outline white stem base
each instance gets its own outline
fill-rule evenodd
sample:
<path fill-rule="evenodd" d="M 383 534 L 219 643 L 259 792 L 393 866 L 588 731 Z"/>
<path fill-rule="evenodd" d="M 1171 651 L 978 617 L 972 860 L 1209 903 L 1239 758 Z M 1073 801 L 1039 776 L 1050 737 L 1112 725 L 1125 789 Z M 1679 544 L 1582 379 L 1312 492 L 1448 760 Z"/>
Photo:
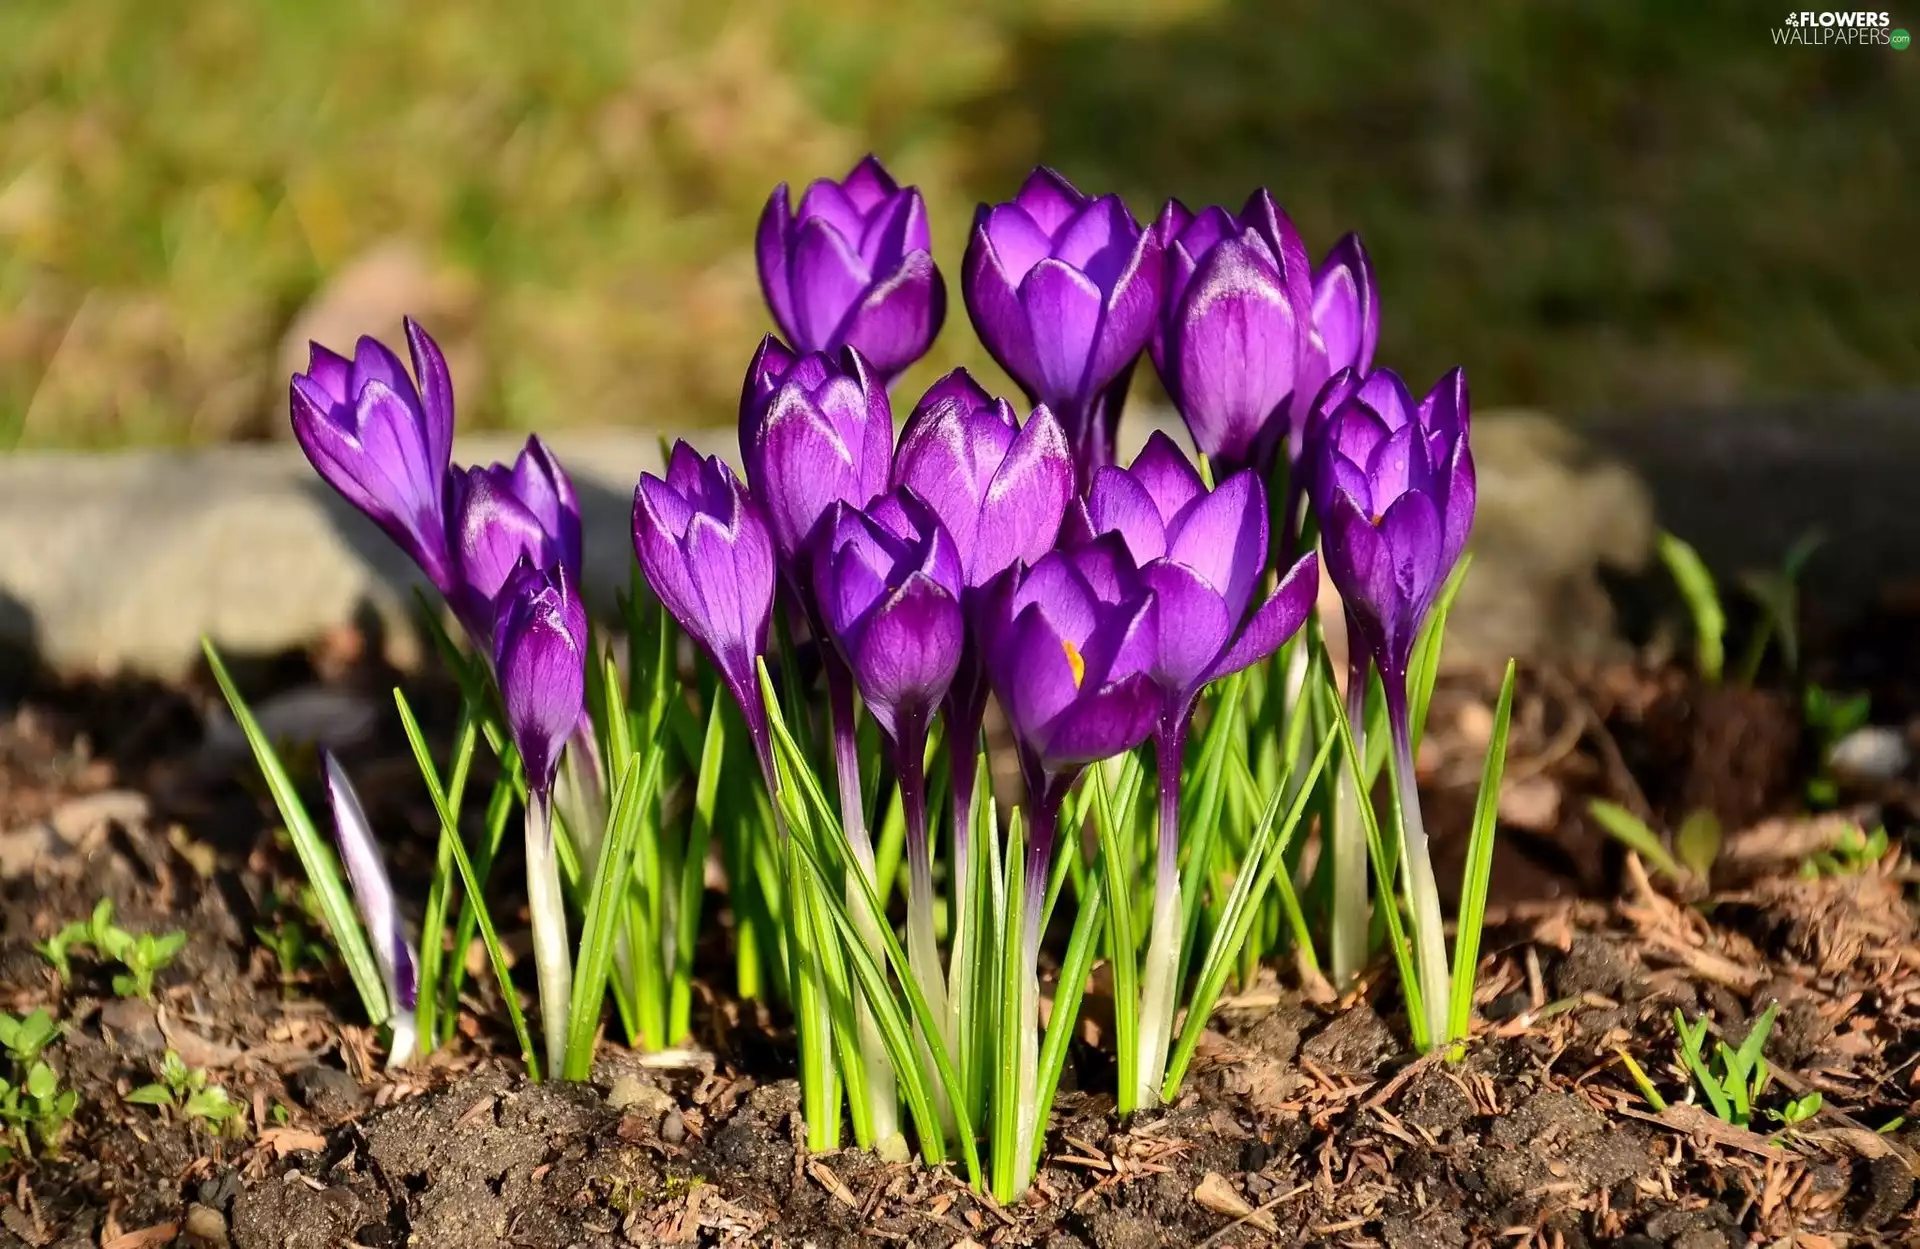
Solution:
<path fill-rule="evenodd" d="M 572 956 L 558 860 L 553 839 L 550 810 L 544 797 L 530 796 L 526 816 L 526 854 L 527 886 L 538 987 L 549 1077 L 558 1077 L 564 1067 L 568 1038 L 572 980 Z"/>

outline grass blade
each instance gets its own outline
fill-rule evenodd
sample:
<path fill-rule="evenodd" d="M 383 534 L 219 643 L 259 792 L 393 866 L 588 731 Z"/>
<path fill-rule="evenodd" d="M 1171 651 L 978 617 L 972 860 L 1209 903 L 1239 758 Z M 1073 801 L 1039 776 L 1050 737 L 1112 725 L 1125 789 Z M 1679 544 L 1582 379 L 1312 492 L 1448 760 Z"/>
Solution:
<path fill-rule="evenodd" d="M 1463 892 L 1458 913 L 1448 1018 L 1448 1040 L 1464 1040 L 1470 1029 L 1474 991 L 1489 884 L 1499 799 L 1506 755 L 1516 677 L 1516 664 L 1510 660 L 1500 689 L 1468 846 Z"/>
<path fill-rule="evenodd" d="M 444 830 L 452 830 L 449 840 L 465 893 L 472 904 L 472 911 L 491 962 L 531 1079 L 539 1080 L 540 1071 L 532 1039 L 511 978 L 510 967 L 486 906 L 478 878 L 457 830 L 457 820 L 442 791 L 422 731 L 402 690 L 395 688 L 395 699 L 406 735 Z"/>
<path fill-rule="evenodd" d="M 273 746 L 239 693 L 211 640 L 203 637 L 202 644 L 208 663 L 235 720 L 246 739 L 292 840 L 338 950 L 373 1025 L 386 1022 L 390 1007 L 381 977 L 334 854 L 308 815 L 292 781 Z M 432 771 L 430 758 L 421 766 Z"/>
<path fill-rule="evenodd" d="M 706 862 L 711 844 L 720 778 L 726 750 L 726 728 L 720 699 L 716 698 L 710 711 L 696 776 L 694 807 L 681 868 L 673 976 L 669 995 L 668 1044 L 677 1043 L 689 1033 L 692 971 L 704 896 Z"/>
<path fill-rule="evenodd" d="M 591 879 L 586 912 L 578 948 L 569 1013 L 569 1032 L 563 1076 L 571 1080 L 584 1080 L 590 1075 L 593 1053 L 614 952 L 616 923 L 622 912 L 646 809 L 659 777 L 664 752 L 657 741 L 651 744 L 644 769 L 638 754 L 627 754 L 620 775 L 606 837 Z"/>
<path fill-rule="evenodd" d="M 1589 814 L 1613 837 L 1638 854 L 1658 871 L 1677 884 L 1688 880 L 1686 871 L 1667 849 L 1658 836 L 1648 825 L 1623 806 L 1603 799 L 1594 799 L 1589 802 Z"/>

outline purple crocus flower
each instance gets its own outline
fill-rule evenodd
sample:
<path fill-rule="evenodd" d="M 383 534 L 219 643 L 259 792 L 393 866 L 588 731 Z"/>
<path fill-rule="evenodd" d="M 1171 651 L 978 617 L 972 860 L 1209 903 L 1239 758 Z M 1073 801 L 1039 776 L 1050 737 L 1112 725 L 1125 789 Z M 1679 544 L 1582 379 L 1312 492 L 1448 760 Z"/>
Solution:
<path fill-rule="evenodd" d="M 869 154 L 840 182 L 822 178 L 809 185 L 796 212 L 790 208 L 787 183 L 776 187 L 761 216 L 757 236 L 757 259 L 762 290 L 781 334 L 803 351 L 834 354 L 847 345 L 858 349 L 878 374 L 890 380 L 926 353 L 941 328 L 946 312 L 946 287 L 933 261 L 925 204 L 917 188 L 901 189 L 876 158 Z"/>
<path fill-rule="evenodd" d="M 1023 426 L 1009 403 L 991 396 L 963 369 L 957 369 L 931 386 L 905 424 L 893 462 L 893 484 L 913 490 L 938 514 L 959 551 L 964 577 L 963 606 L 975 610 L 989 585 L 1017 563 L 1032 564 L 1053 548 L 1074 487 L 1073 462 L 1063 429 L 1044 405 L 1037 406 Z M 982 658 L 969 636 L 946 706 L 957 872 L 964 871 L 973 816 L 975 765 L 988 688 Z"/>
<path fill-rule="evenodd" d="M 1159 612 L 1159 641 L 1150 674 L 1162 693 L 1164 730 L 1182 734 L 1195 697 L 1205 685 L 1268 657 L 1300 627 L 1315 598 L 1318 559 L 1310 554 L 1296 563 L 1250 617 L 1247 612 L 1267 565 L 1268 516 L 1264 486 L 1250 470 L 1237 472 L 1212 491 L 1170 438 L 1156 430 L 1128 469 L 1109 467 L 1097 471 L 1085 501 L 1074 508 L 1068 527 L 1077 541 L 1108 532 L 1119 535 L 1141 581 L 1154 592 Z"/>
<path fill-rule="evenodd" d="M 468 627 L 481 637 L 491 636 L 494 622 L 494 602 L 522 558 L 539 568 L 559 563 L 576 583 L 582 571 L 582 535 L 579 507 L 571 481 L 557 459 L 537 436 L 531 436 L 512 467 L 500 464 L 454 470 L 450 476 L 450 514 L 457 578 L 452 600 Z"/>
<path fill-rule="evenodd" d="M 901 795 L 909 876 L 907 928 L 910 968 L 942 1026 L 948 1046 L 956 1040 L 934 935 L 934 907 L 924 768 L 928 729 L 933 710 L 946 695 L 960 663 L 966 630 L 961 608 L 962 566 L 956 545 L 933 509 L 904 487 L 877 500 L 865 513 L 837 503 L 815 555 L 815 592 L 821 618 L 871 712 L 890 742 Z"/>
<path fill-rule="evenodd" d="M 369 943 L 388 995 L 390 1013 L 388 1021 L 392 1035 L 388 1065 L 397 1068 L 410 1062 L 417 1040 L 417 954 L 404 934 L 399 905 L 370 821 L 348 777 L 334 754 L 321 750 L 322 772 L 334 825 L 336 842 Z"/>
<path fill-rule="evenodd" d="M 411 318 L 404 324 L 418 386 L 392 351 L 371 337 L 360 338 L 351 361 L 313 342 L 308 371 L 292 376 L 290 391 L 291 422 L 297 441 L 324 480 L 390 535 L 444 595 L 457 584 L 448 547 L 445 498 L 452 443 L 454 407 L 450 375 L 438 346 Z"/>
<path fill-rule="evenodd" d="M 1477 492 L 1468 438 L 1469 402 L 1464 374 L 1456 368 L 1416 405 L 1400 377 L 1384 369 L 1362 377 L 1348 369 L 1331 378 L 1317 402 L 1307 439 L 1308 490 L 1319 521 L 1328 571 L 1342 597 L 1348 624 L 1350 664 L 1347 710 L 1358 742 L 1370 669 L 1378 666 L 1385 696 L 1409 884 L 1415 912 L 1415 956 L 1430 1037 L 1444 1037 L 1449 983 L 1437 890 L 1415 782 L 1408 684 L 1411 657 L 1422 623 L 1465 546 Z M 1351 933 L 1335 932 L 1336 973 L 1350 973 L 1362 959 L 1365 925 L 1365 855 L 1348 809 L 1362 800 L 1349 778 L 1336 825 L 1332 857 L 1336 915 L 1347 913 Z"/>
<path fill-rule="evenodd" d="M 766 651 L 776 579 L 775 549 L 770 529 L 754 498 L 719 456 L 703 458 L 682 440 L 672 450 L 664 479 L 643 473 L 635 493 L 632 536 L 639 563 L 650 586 L 684 631 L 709 654 L 745 715 L 764 767 L 770 765 L 767 716 L 758 681 L 757 662 Z"/>
<path fill-rule="evenodd" d="M 572 956 L 552 825 L 552 793 L 562 751 L 585 714 L 586 612 L 562 563 L 539 569 L 523 559 L 499 595 L 494 651 L 495 671 L 509 733 L 523 763 L 528 789 L 525 826 L 527 889 L 542 1018 L 550 1071 L 561 1072 L 566 1054 L 572 975 Z"/>
<path fill-rule="evenodd" d="M 818 526 L 835 501 L 861 508 L 887 489 L 893 442 L 892 414 L 886 391 L 858 350 L 848 347 L 833 355 L 812 353 L 796 357 L 778 338 L 767 336 L 750 365 L 742 399 L 740 440 L 748 484 L 764 507 L 783 567 L 802 586 L 808 573 L 799 560 Z"/>
<path fill-rule="evenodd" d="M 1216 205 L 1195 215 L 1177 200 L 1168 202 L 1153 230 L 1166 249 L 1166 293 L 1159 330 L 1152 343 L 1153 358 L 1168 391 L 1199 447 L 1224 473 L 1251 466 L 1263 472 L 1286 429 L 1296 394 L 1308 384 L 1307 342 L 1311 329 L 1310 260 L 1296 228 L 1264 188 L 1253 193 L 1237 216 Z"/>
<path fill-rule="evenodd" d="M 1156 432 L 1128 469 L 1098 469 L 1084 503 L 1077 505 L 1068 526 L 1079 535 L 1108 534 L 1110 556 L 1101 562 L 1119 584 L 1137 583 L 1151 592 L 1157 611 L 1156 645 L 1147 671 L 1160 696 L 1154 732 L 1160 800 L 1154 913 L 1143 990 L 1137 1088 L 1123 1091 L 1124 1106 L 1150 1105 L 1158 1095 L 1170 1036 L 1179 958 L 1179 804 L 1182 761 L 1196 697 L 1207 684 L 1266 658 L 1301 627 L 1315 601 L 1319 560 L 1311 552 L 1297 562 L 1250 617 L 1247 612 L 1268 564 L 1268 529 L 1265 490 L 1253 470 L 1240 470 L 1211 491 L 1166 434 Z"/>
<path fill-rule="evenodd" d="M 495 667 L 508 729 L 525 766 L 529 789 L 550 794 L 561 751 L 583 716 L 587 629 L 586 610 L 563 563 L 537 568 L 523 558 L 500 593 L 494 648 Z"/>
<path fill-rule="evenodd" d="M 1149 735 L 1157 718 L 1160 700 L 1150 673 L 1158 650 L 1157 617 L 1151 592 L 1114 569 L 1132 564 L 1116 539 L 1101 539 L 1074 550 L 1049 553 L 1023 574 L 1002 581 L 984 612 L 982 636 L 990 679 L 1014 733 L 1028 787 L 1032 835 L 1030 865 L 1048 861 L 1060 801 L 1083 765 L 1132 749 Z"/>
<path fill-rule="evenodd" d="M 885 733 L 902 742 L 919 737 L 921 748 L 932 711 L 944 696 L 958 666 L 965 628 L 961 612 L 962 566 L 957 547 L 935 512 L 908 488 L 878 499 L 865 513 L 837 503 L 815 553 L 815 591 L 824 625 L 851 669 L 866 704 Z"/>
<path fill-rule="evenodd" d="M 962 287 L 969 313 L 981 342 L 1035 403 L 1046 404 L 1063 423 L 1082 475 L 1111 460 L 1116 429 L 1132 367 L 1151 336 L 1160 306 L 1164 267 L 1161 243 L 1153 232 L 1142 229 L 1116 195 L 1088 198 L 1055 171 L 1041 167 L 1033 172 L 1012 202 L 978 208 L 963 266 Z"/>
<path fill-rule="evenodd" d="M 1052 548 L 1073 491 L 1073 467 L 1064 431 L 1046 406 L 1037 406 L 1023 427 L 1010 403 L 992 396 L 963 369 L 957 369 L 931 386 L 906 422 L 892 466 L 892 484 L 910 488 L 937 513 L 959 550 L 967 590 L 977 590 L 1017 562 L 1033 563 Z"/>
<path fill-rule="evenodd" d="M 1380 665 L 1392 701 L 1396 685 L 1403 686 L 1418 630 L 1463 549 L 1472 523 L 1476 493 L 1474 467 L 1468 442 L 1469 402 L 1464 373 L 1456 368 L 1416 405 L 1401 378 L 1387 369 L 1361 377 L 1350 369 L 1333 376 L 1318 401 L 1309 435 L 1309 487 L 1323 535 L 1329 573 L 1341 593 L 1358 646 L 1354 652 Z"/>

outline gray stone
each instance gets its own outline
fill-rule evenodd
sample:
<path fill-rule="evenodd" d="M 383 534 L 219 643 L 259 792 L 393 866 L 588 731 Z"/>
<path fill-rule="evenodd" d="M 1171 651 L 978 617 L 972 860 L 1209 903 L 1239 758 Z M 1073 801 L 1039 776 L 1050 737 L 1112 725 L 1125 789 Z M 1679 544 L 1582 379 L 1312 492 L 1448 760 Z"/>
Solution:
<path fill-rule="evenodd" d="M 195 450 L 19 454 L 0 460 L 0 641 L 33 650 L 57 670 L 97 672 L 132 670 L 177 676 L 197 662 L 202 633 L 231 654 L 263 654 L 303 645 L 334 625 L 359 619 L 378 623 L 391 660 L 414 664 L 424 652 L 414 624 L 415 588 L 425 583 L 384 534 L 322 484 L 296 447 L 232 444 Z M 660 467 L 658 438 L 639 430 L 557 435 L 550 441 L 571 471 L 583 504 L 589 596 L 611 606 L 610 590 L 626 585 L 631 561 L 631 497 L 639 472 Z M 455 456 L 462 463 L 512 459 L 525 438 L 496 434 L 460 439 Z M 729 431 L 715 430 L 703 440 L 717 446 L 729 441 Z"/>
<path fill-rule="evenodd" d="M 1859 785 L 1882 784 L 1893 780 L 1906 772 L 1912 762 L 1912 752 L 1902 731 L 1882 726 L 1865 726 L 1849 733 L 1831 747 L 1827 764 L 1837 779 Z"/>

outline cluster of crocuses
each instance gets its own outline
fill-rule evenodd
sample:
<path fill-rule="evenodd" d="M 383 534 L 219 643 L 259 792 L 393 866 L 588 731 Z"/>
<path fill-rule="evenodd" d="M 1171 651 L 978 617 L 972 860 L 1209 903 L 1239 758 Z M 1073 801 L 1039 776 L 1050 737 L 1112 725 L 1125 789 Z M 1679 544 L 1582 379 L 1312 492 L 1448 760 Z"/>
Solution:
<path fill-rule="evenodd" d="M 1367 960 L 1370 908 L 1381 904 L 1410 1003 L 1443 1027 L 1415 1026 L 1425 1044 L 1441 1042 L 1450 987 L 1436 893 L 1413 788 L 1412 751 L 1424 700 L 1418 641 L 1464 547 L 1475 503 L 1465 380 L 1456 370 L 1418 402 L 1395 374 L 1372 368 L 1380 310 L 1367 253 L 1350 235 L 1315 267 L 1296 229 L 1264 190 L 1235 212 L 1170 205 L 1144 228 L 1116 196 L 1089 197 L 1043 168 L 1008 203 L 980 207 L 962 266 L 962 295 L 980 340 L 1025 393 L 1027 415 L 958 369 L 921 395 L 898 430 L 888 384 L 932 346 L 947 312 L 922 200 L 869 157 L 841 181 L 815 181 L 794 208 L 780 186 L 759 225 L 758 268 L 776 326 L 748 365 L 740 406 L 740 474 L 682 443 L 636 491 L 632 539 L 647 586 L 707 657 L 743 717 L 771 803 L 770 844 L 729 858 L 730 871 L 759 871 L 800 1044 L 810 1142 L 833 1145 L 846 1104 L 861 1144 L 900 1146 L 902 1098 L 930 1160 L 956 1142 L 978 1182 L 977 1136 L 991 1143 L 996 1192 L 1015 1196 L 1030 1179 L 1080 984 L 1097 944 L 1114 963 L 1121 1004 L 1122 1109 L 1173 1094 L 1186 1060 L 1167 1065 L 1184 984 L 1197 980 L 1181 1050 L 1190 1048 L 1269 881 L 1309 872 L 1290 836 L 1308 808 L 1323 809 L 1320 883 L 1336 977 L 1350 980 Z M 550 1052 L 567 1038 L 566 925 L 548 813 L 563 752 L 597 750 L 586 698 L 587 624 L 578 597 L 580 522 L 565 475 L 535 438 L 514 468 L 451 469 L 451 384 L 432 340 L 409 324 L 418 388 L 388 350 L 365 340 L 351 362 L 320 348 L 293 387 L 295 431 L 321 474 L 411 553 L 490 663 L 502 718 L 527 772 L 529 894 Z M 1156 433 L 1126 467 L 1114 463 L 1119 413 L 1140 355 L 1150 355 L 1203 457 Z M 1362 727 L 1377 672 L 1398 784 L 1398 852 L 1384 844 L 1367 802 Z M 1330 696 L 1311 616 L 1322 556 L 1345 604 L 1351 655 L 1346 709 Z M 1038 951 L 1064 879 L 1079 907 L 1044 1057 L 1039 1042 Z M 1025 794 L 1010 826 L 981 787 L 989 697 L 1012 732 Z M 1143 983 L 1134 986 L 1133 852 L 1154 846 Z M 872 834 L 884 824 L 904 841 L 904 945 L 887 910 L 896 858 Z M 1133 817 L 1148 742 L 1160 802 L 1151 824 Z M 1346 801 L 1312 803 L 1335 782 L 1321 766 L 1344 738 Z M 883 759 L 862 748 L 862 714 L 885 742 Z M 1413 940 L 1402 941 L 1394 884 L 1404 887 Z M 1091 816 L 1101 851 L 1089 857 L 1079 832 Z M 1214 836 L 1226 812 L 1246 826 Z"/>

